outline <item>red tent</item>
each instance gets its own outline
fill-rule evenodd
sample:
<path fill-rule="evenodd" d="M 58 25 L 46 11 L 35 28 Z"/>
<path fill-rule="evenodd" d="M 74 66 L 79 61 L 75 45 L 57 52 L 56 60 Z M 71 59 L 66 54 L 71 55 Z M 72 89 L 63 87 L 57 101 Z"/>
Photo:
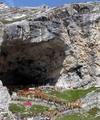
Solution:
<path fill-rule="evenodd" d="M 35 90 L 35 94 L 38 95 L 41 93 L 40 90 Z"/>
<path fill-rule="evenodd" d="M 25 92 L 30 92 L 30 90 L 28 89 L 26 90 L 23 91 Z"/>
<path fill-rule="evenodd" d="M 25 106 L 32 106 L 32 103 L 28 101 L 29 102 L 25 102 L 23 103 L 24 105 Z"/>

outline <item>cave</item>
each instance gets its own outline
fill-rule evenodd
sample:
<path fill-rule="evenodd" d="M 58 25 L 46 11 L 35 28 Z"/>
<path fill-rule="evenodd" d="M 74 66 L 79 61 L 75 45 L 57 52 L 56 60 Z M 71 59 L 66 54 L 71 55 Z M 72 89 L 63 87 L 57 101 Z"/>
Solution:
<path fill-rule="evenodd" d="M 60 75 L 60 72 L 62 68 L 62 64 L 65 57 L 65 55 L 64 44 L 62 40 L 54 39 L 56 40 L 50 40 L 45 42 L 33 43 L 19 43 L 19 42 L 6 45 L 2 45 L 1 49 L 0 60 L 0 78 L 4 85 L 4 86 L 15 85 L 28 85 L 32 84 L 36 86 L 45 85 L 48 83 L 50 83 L 50 85 L 55 85 Z"/>

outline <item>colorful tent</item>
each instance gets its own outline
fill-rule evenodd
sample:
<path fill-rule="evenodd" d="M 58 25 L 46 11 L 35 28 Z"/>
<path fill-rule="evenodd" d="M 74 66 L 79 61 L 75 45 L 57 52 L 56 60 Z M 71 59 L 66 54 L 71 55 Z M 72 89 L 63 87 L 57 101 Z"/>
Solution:
<path fill-rule="evenodd" d="M 23 105 L 26 106 L 32 106 L 32 103 L 28 101 L 29 102 L 24 102 Z"/>
<path fill-rule="evenodd" d="M 40 90 L 35 90 L 35 94 L 38 95 L 41 93 Z"/>

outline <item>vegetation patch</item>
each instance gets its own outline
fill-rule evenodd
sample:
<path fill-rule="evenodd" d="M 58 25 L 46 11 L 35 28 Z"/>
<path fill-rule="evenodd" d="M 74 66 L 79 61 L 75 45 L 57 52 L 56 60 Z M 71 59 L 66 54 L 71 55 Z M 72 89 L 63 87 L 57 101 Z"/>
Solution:
<path fill-rule="evenodd" d="M 12 103 L 9 108 L 12 112 L 17 114 L 18 113 L 22 114 L 27 113 L 27 114 L 38 113 L 44 112 L 48 110 L 49 108 L 44 106 L 38 105 L 33 105 L 30 107 L 25 107 L 24 105 L 20 104 L 16 104 Z"/>
<path fill-rule="evenodd" d="M 48 107 L 43 106 L 39 105 L 33 105 L 30 109 L 31 112 L 34 113 L 39 113 L 44 112 L 48 110 Z"/>
<path fill-rule="evenodd" d="M 25 111 L 25 106 L 21 104 L 16 104 L 12 103 L 9 108 L 13 113 L 24 113 Z"/>
<path fill-rule="evenodd" d="M 100 88 L 97 88 L 95 92 L 100 92 Z"/>
<path fill-rule="evenodd" d="M 83 115 L 76 113 L 74 113 L 74 114 L 66 116 L 59 118 L 55 119 L 58 120 L 89 120 L 91 119 L 87 119 L 87 118 L 83 113 Z"/>
<path fill-rule="evenodd" d="M 90 115 L 95 116 L 98 111 L 100 111 L 100 109 L 96 107 L 93 108 L 88 111 L 88 112 Z"/>
<path fill-rule="evenodd" d="M 71 115 L 66 116 L 55 119 L 57 120 L 100 120 L 100 117 L 95 118 L 96 113 L 100 110 L 99 108 L 95 107 L 91 109 L 87 112 L 79 113 L 75 113 Z"/>
<path fill-rule="evenodd" d="M 97 120 L 95 119 L 91 116 L 87 116 L 86 114 L 74 113 L 76 114 L 66 116 L 59 118 L 55 119 L 58 120 Z"/>
<path fill-rule="evenodd" d="M 92 90 L 96 90 L 96 88 L 95 87 L 91 87 L 91 88 L 85 90 L 81 89 L 69 90 L 67 90 L 63 92 L 58 91 L 54 90 L 51 91 L 47 94 L 53 95 L 61 99 L 65 99 L 69 101 L 69 102 L 73 102 L 80 98 L 84 97 L 87 93 L 94 91 Z"/>

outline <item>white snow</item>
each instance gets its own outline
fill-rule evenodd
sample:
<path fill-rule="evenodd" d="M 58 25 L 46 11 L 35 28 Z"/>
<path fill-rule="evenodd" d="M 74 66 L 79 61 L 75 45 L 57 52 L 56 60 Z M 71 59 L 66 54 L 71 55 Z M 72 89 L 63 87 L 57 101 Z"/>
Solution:
<path fill-rule="evenodd" d="M 4 3 L 3 3 L 1 4 L 0 5 L 0 9 L 10 8 Z"/>

